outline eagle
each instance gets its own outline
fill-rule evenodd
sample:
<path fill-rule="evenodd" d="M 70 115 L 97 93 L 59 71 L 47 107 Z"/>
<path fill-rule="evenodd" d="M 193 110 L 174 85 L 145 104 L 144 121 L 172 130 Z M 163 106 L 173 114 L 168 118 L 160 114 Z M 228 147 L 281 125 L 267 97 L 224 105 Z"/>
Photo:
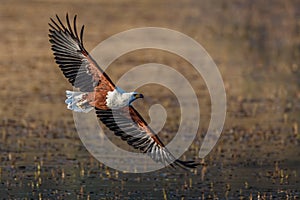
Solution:
<path fill-rule="evenodd" d="M 64 75 L 77 91 L 66 91 L 66 100 L 67 108 L 75 112 L 79 112 L 88 113 L 94 109 L 99 120 L 118 137 L 125 141 L 134 148 L 147 155 L 156 162 L 161 163 L 165 166 L 169 165 L 173 167 L 179 166 L 186 169 L 195 168 L 200 164 L 193 161 L 184 161 L 177 159 L 171 154 L 157 135 L 148 125 L 143 118 L 131 104 L 136 100 L 144 97 L 142 94 L 135 92 L 127 92 L 114 84 L 106 73 L 99 66 L 85 48 L 83 44 L 83 40 L 84 24 L 78 33 L 76 22 L 77 14 L 74 17 L 72 26 L 67 13 L 65 25 L 56 14 L 56 18 L 50 18 L 49 29 L 49 39 L 55 60 Z"/>

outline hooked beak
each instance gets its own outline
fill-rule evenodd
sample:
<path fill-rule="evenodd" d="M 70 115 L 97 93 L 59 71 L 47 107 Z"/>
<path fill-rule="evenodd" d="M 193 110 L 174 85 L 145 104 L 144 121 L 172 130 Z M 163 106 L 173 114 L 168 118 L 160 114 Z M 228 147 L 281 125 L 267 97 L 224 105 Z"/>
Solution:
<path fill-rule="evenodd" d="M 144 98 L 143 94 L 136 94 L 133 96 L 137 99 L 140 98 Z"/>

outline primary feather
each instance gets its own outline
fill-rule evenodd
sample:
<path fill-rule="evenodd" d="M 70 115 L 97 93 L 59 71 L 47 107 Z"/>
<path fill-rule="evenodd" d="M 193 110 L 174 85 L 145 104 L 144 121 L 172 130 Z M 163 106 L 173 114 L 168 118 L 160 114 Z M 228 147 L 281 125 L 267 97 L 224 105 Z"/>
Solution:
<path fill-rule="evenodd" d="M 159 162 L 165 165 L 178 166 L 186 168 L 194 168 L 199 164 L 192 161 L 184 161 L 176 159 L 168 150 L 158 137 L 152 130 L 138 112 L 130 104 L 133 99 L 126 95 L 133 93 L 128 93 L 119 99 L 111 99 L 117 98 L 114 94 L 115 91 L 123 93 L 124 91 L 114 85 L 114 84 L 107 75 L 98 65 L 85 49 L 83 43 L 83 39 L 84 25 L 81 29 L 80 34 L 78 34 L 76 24 L 76 14 L 73 21 L 73 27 L 72 27 L 67 13 L 66 20 L 67 27 L 56 14 L 56 20 L 51 18 L 49 33 L 50 41 L 55 60 L 65 76 L 73 86 L 79 90 L 79 92 L 67 92 L 68 99 L 66 101 L 69 109 L 79 112 L 89 112 L 94 106 L 98 118 L 104 124 L 117 136 L 124 140 L 135 149 L 139 149 L 143 153 L 149 155 L 154 161 Z"/>

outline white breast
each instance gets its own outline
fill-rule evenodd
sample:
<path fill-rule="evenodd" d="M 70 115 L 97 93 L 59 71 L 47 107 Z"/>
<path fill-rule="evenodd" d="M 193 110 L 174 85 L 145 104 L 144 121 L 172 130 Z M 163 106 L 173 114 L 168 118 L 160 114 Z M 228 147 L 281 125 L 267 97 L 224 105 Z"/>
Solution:
<path fill-rule="evenodd" d="M 124 92 L 125 93 L 120 93 L 119 91 L 115 89 L 115 90 L 108 92 L 106 98 L 106 104 L 109 108 L 113 109 L 117 109 L 123 107 L 128 106 L 129 104 L 130 99 L 132 95 L 132 92 L 128 93 Z"/>

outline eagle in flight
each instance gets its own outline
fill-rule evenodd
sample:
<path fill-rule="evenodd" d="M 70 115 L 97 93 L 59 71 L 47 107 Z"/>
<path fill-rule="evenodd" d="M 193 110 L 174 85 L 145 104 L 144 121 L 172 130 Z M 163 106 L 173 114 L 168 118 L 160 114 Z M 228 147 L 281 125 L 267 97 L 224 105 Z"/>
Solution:
<path fill-rule="evenodd" d="M 73 86 L 80 91 L 66 91 L 67 98 L 65 102 L 70 110 L 77 112 L 82 112 L 86 113 L 92 111 L 94 107 L 97 116 L 103 124 L 134 148 L 146 154 L 156 162 L 160 162 L 166 166 L 171 165 L 172 167 L 179 166 L 185 168 L 194 168 L 199 164 L 192 161 L 183 161 L 175 158 L 168 150 L 159 138 L 142 117 L 134 108 L 131 104 L 135 100 L 143 97 L 143 95 L 136 92 L 126 92 L 115 85 L 108 76 L 98 65 L 84 47 L 83 42 L 83 36 L 84 26 L 82 26 L 80 33 L 76 29 L 76 14 L 74 17 L 72 27 L 67 13 L 66 18 L 66 25 L 64 25 L 58 16 L 54 19 L 50 18 L 49 39 L 56 63 L 58 64 L 64 75 Z"/>

